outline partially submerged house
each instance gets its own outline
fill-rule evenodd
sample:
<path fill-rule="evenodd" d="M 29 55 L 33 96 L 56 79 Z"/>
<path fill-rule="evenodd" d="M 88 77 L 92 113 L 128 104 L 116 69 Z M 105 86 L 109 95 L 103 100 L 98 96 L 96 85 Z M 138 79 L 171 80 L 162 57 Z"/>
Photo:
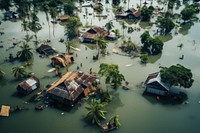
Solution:
<path fill-rule="evenodd" d="M 35 90 L 39 88 L 40 84 L 40 82 L 38 78 L 34 77 L 31 77 L 22 82 L 18 84 L 17 88 L 15 88 L 19 91 L 18 92 L 25 95 L 30 93 Z"/>
<path fill-rule="evenodd" d="M 170 86 L 167 84 L 161 81 L 161 77 L 159 72 L 157 72 L 155 73 L 149 74 L 149 75 L 144 83 L 145 87 L 146 87 L 145 92 L 153 94 L 165 96 L 163 95 L 167 94 L 170 90 Z"/>
<path fill-rule="evenodd" d="M 35 50 L 40 54 L 46 55 L 47 56 L 52 55 L 58 52 L 53 48 L 50 46 L 46 44 L 40 44 L 42 45 Z"/>
<path fill-rule="evenodd" d="M 141 10 L 139 9 L 137 10 L 133 8 L 131 8 L 127 10 L 123 13 L 121 14 L 116 14 L 116 18 L 125 19 L 130 19 L 128 20 L 135 19 L 139 19 L 141 15 Z"/>
<path fill-rule="evenodd" d="M 96 2 L 92 4 L 92 6 L 94 10 L 98 10 L 99 8 L 103 8 L 103 4 L 99 2 Z"/>
<path fill-rule="evenodd" d="M 82 97 L 87 96 L 91 93 L 95 92 L 96 90 L 94 83 L 95 83 L 97 78 L 87 73 L 85 73 L 78 71 L 74 71 L 72 72 L 68 72 L 59 79 L 59 80 L 52 84 L 52 85 L 47 91 L 50 98 L 57 102 L 65 104 L 65 105 L 74 106 L 75 102 L 76 102 Z"/>
<path fill-rule="evenodd" d="M 63 67 L 65 67 L 74 62 L 74 58 L 71 56 L 64 53 L 63 54 L 59 54 L 51 58 L 51 63 L 53 66 L 57 65 Z"/>
<path fill-rule="evenodd" d="M 98 36 L 99 35 L 101 35 L 105 37 L 107 35 L 107 31 L 103 28 L 96 26 L 95 26 L 91 28 L 84 33 L 82 34 L 81 39 L 82 42 L 95 43 Z"/>
<path fill-rule="evenodd" d="M 4 18 L 5 20 L 14 19 L 18 19 L 19 18 L 19 14 L 15 12 L 11 11 L 8 11 L 4 13 Z"/>
<path fill-rule="evenodd" d="M 69 15 L 60 15 L 59 17 L 58 15 L 57 21 L 60 22 L 67 22 L 70 17 Z"/>

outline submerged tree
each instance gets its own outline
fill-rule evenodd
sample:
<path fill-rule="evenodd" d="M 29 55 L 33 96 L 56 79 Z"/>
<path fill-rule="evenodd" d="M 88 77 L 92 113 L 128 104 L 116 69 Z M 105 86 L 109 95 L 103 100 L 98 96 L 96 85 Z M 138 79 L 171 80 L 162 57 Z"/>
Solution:
<path fill-rule="evenodd" d="M 111 84 L 115 90 L 116 89 L 117 89 L 120 84 L 121 86 L 122 81 L 124 81 L 125 80 L 124 75 L 120 74 L 118 65 L 112 64 L 101 63 L 100 65 L 100 69 L 98 73 L 102 76 L 105 76 L 106 78 L 106 82 L 107 84 Z"/>
<path fill-rule="evenodd" d="M 90 119 L 92 123 L 92 124 L 96 124 L 100 125 L 101 123 L 100 124 L 100 119 L 106 119 L 105 115 L 106 111 L 102 110 L 105 105 L 106 105 L 105 103 L 101 103 L 100 100 L 92 99 L 90 104 L 88 104 L 90 105 L 85 107 L 88 111 L 87 116 L 86 114 L 86 118 Z"/>
<path fill-rule="evenodd" d="M 152 55 L 156 55 L 162 52 L 163 46 L 164 44 L 163 43 L 158 37 L 154 38 L 151 37 L 148 31 L 146 31 L 140 36 L 141 40 L 142 44 L 143 44 L 142 48 L 142 52 L 147 52 L 147 53 Z"/>
<path fill-rule="evenodd" d="M 164 34 L 168 34 L 170 31 L 171 33 L 171 31 L 175 26 L 175 25 L 171 19 L 169 18 L 160 18 L 162 19 L 158 19 L 157 23 L 158 21 L 158 26 L 161 30 L 161 34 L 164 33 Z"/>
<path fill-rule="evenodd" d="M 30 46 L 26 43 L 24 42 L 22 46 L 20 46 L 21 49 L 22 50 L 17 52 L 17 57 L 22 61 L 27 61 L 33 58 L 33 53 L 31 51 L 32 47 L 31 49 Z"/>
<path fill-rule="evenodd" d="M 150 21 L 150 19 L 154 9 L 153 6 L 148 7 L 144 6 L 143 6 L 141 11 L 142 21 Z"/>
<path fill-rule="evenodd" d="M 109 124 L 115 124 L 116 127 L 120 127 L 121 125 L 121 123 L 119 121 L 119 115 L 114 115 L 116 116 L 112 116 L 109 121 Z"/>
<path fill-rule="evenodd" d="M 160 74 L 161 72 L 161 79 L 162 81 L 167 83 L 171 86 L 177 86 L 186 88 L 190 88 L 192 85 L 194 81 L 192 78 L 193 76 L 191 70 L 179 64 L 175 65 L 173 65 L 168 68 L 166 67 L 161 67 Z"/>
<path fill-rule="evenodd" d="M 28 27 L 33 33 L 34 31 L 36 42 L 37 44 L 37 34 L 42 28 L 41 24 L 39 22 L 39 18 L 37 16 L 35 10 L 31 15 L 31 20 L 28 25 Z"/>
<path fill-rule="evenodd" d="M 109 35 L 110 31 L 110 29 L 111 31 L 114 26 L 112 21 L 109 21 L 109 22 L 105 24 L 105 26 Z"/>
<path fill-rule="evenodd" d="M 12 69 L 12 73 L 14 76 L 14 77 L 18 78 L 22 78 L 27 76 L 27 72 L 25 71 L 25 67 L 23 66 L 16 66 L 18 67 L 13 67 Z"/>

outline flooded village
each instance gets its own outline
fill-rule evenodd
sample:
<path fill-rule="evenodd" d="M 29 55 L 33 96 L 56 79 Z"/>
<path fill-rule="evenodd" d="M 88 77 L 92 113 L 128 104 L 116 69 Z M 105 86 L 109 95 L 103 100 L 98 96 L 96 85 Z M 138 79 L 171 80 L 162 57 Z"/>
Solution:
<path fill-rule="evenodd" d="M 40 133 L 47 132 L 52 133 L 56 132 L 61 133 L 65 132 L 82 133 L 90 132 L 95 133 L 105 132 L 128 133 L 158 133 L 162 132 L 167 133 L 199 133 L 200 129 L 198 125 L 200 118 L 198 114 L 200 110 L 200 59 L 199 46 L 200 42 L 198 30 L 200 26 L 199 14 L 200 8 L 199 0 L 83 0 L 0 0 L 0 114 L 0 132 L 5 132 L 9 133 L 18 132 Z"/>

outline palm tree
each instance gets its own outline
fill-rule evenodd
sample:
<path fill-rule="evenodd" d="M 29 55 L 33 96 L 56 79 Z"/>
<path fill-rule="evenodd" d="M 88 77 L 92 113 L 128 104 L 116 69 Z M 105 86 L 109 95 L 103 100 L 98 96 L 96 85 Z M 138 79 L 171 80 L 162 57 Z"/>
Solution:
<path fill-rule="evenodd" d="M 99 125 L 101 124 L 100 121 L 100 119 L 106 119 L 105 114 L 107 112 L 101 109 L 106 105 L 105 103 L 101 103 L 100 100 L 92 99 L 90 104 L 88 104 L 90 105 L 85 107 L 88 111 L 87 116 L 86 114 L 86 118 L 92 119 L 91 120 L 92 124 L 96 124 L 95 123 Z"/>
<path fill-rule="evenodd" d="M 54 21 L 55 21 L 58 14 L 57 9 L 55 7 L 51 7 L 50 9 L 50 13 L 51 17 L 53 20 Z M 53 33 L 54 37 L 55 35 L 54 32 L 55 34 L 55 30 L 54 26 L 55 24 L 53 22 Z"/>
<path fill-rule="evenodd" d="M 45 1 L 42 5 L 42 9 L 45 13 L 47 22 L 48 23 L 49 31 L 49 40 L 50 38 L 50 29 L 49 18 L 48 14 L 50 10 L 50 8 L 48 4 L 49 3 Z"/>
<path fill-rule="evenodd" d="M 69 54 L 70 54 L 71 46 L 73 43 L 73 41 L 68 41 L 66 42 L 65 43 L 66 49 L 68 53 Z"/>
<path fill-rule="evenodd" d="M 33 58 L 33 53 L 31 51 L 32 47 L 31 49 L 30 46 L 24 42 L 22 46 L 20 46 L 21 49 L 22 50 L 17 52 L 17 56 L 21 61 L 25 61 L 29 60 Z"/>
<path fill-rule="evenodd" d="M 27 22 L 24 18 L 21 25 L 22 27 L 22 31 L 25 31 L 28 36 L 29 27 L 28 29 L 29 24 L 28 21 Z"/>
<path fill-rule="evenodd" d="M 73 40 L 78 37 L 79 33 L 78 29 L 79 27 L 80 25 L 81 27 L 80 19 L 77 17 L 70 17 L 67 23 L 66 28 L 65 35 L 67 35 L 67 40 L 71 41 L 72 40 Z"/>
<path fill-rule="evenodd" d="M 100 66 L 99 72 L 98 72 L 101 76 L 105 76 L 106 78 L 106 82 L 107 84 L 111 84 L 115 90 L 116 89 L 117 89 L 120 84 L 121 86 L 122 81 L 126 80 L 125 79 L 123 75 L 121 74 L 120 74 L 118 65 L 112 64 L 101 63 Z"/>
<path fill-rule="evenodd" d="M 5 73 L 0 69 L 0 79 L 4 77 Z"/>
<path fill-rule="evenodd" d="M 120 6 L 117 6 L 116 9 L 116 13 L 122 13 L 124 11 L 124 7 Z"/>
<path fill-rule="evenodd" d="M 98 56 L 100 54 L 100 50 L 102 50 L 102 52 L 104 55 L 107 47 L 107 44 L 104 39 L 104 36 L 100 34 L 97 34 L 96 43 L 98 50 Z"/>
<path fill-rule="evenodd" d="M 112 21 L 109 21 L 109 22 L 105 24 L 105 26 L 108 32 L 109 35 L 110 31 L 114 26 Z"/>
<path fill-rule="evenodd" d="M 114 115 L 116 116 L 111 117 L 109 121 L 109 123 L 114 123 L 116 126 L 117 127 L 121 126 L 121 123 L 119 121 L 119 115 Z"/>
<path fill-rule="evenodd" d="M 39 19 L 36 14 L 36 12 L 33 12 L 31 15 L 31 20 L 28 25 L 28 27 L 33 33 L 34 31 L 36 42 L 37 44 L 37 36 L 38 30 L 39 32 L 42 28 L 41 24 L 39 23 Z"/>
<path fill-rule="evenodd" d="M 123 33 L 123 37 L 124 35 L 124 31 L 127 27 L 125 24 L 124 20 L 121 25 L 122 25 Z"/>
<path fill-rule="evenodd" d="M 14 76 L 14 77 L 19 78 L 21 78 L 27 76 L 27 72 L 25 71 L 25 67 L 23 66 L 16 66 L 18 67 L 14 67 L 12 68 L 12 72 Z"/>

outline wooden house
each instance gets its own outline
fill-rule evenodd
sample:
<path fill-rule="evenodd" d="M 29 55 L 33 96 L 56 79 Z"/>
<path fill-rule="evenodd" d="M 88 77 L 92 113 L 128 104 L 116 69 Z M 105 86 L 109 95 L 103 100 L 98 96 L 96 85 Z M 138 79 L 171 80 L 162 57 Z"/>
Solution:
<path fill-rule="evenodd" d="M 82 42 L 95 43 L 96 41 L 95 40 L 97 39 L 98 35 L 101 35 L 105 37 L 107 35 L 107 31 L 103 28 L 96 26 L 95 26 L 91 28 L 84 33 L 82 34 L 81 38 Z"/>
<path fill-rule="evenodd" d="M 116 17 L 116 18 L 125 19 L 131 19 L 129 20 L 134 19 L 139 19 L 141 14 L 141 10 L 139 9 L 137 10 L 133 8 L 131 8 L 125 11 L 125 12 L 121 14 L 117 14 Z"/>
<path fill-rule="evenodd" d="M 52 66 L 58 65 L 62 67 L 65 67 L 70 64 L 73 63 L 74 59 L 72 56 L 68 55 L 63 53 L 64 54 L 59 54 L 51 58 L 51 62 Z"/>
<path fill-rule="evenodd" d="M 69 106 L 74 106 L 75 102 L 76 102 L 82 97 L 87 96 L 91 93 L 95 92 L 96 90 L 94 83 L 95 81 L 96 83 L 96 77 L 93 76 L 87 73 L 85 73 L 77 71 L 72 71 L 74 72 L 68 72 L 59 79 L 59 80 L 52 84 L 52 85 L 47 91 L 51 99 L 57 102 L 62 103 Z"/>
<path fill-rule="evenodd" d="M 24 94 L 25 94 L 25 95 L 30 93 L 35 90 L 39 88 L 40 84 L 40 82 L 38 78 L 34 77 L 31 77 L 22 82 L 18 84 L 17 88 L 15 89 L 17 89 L 19 93 Z"/>
<path fill-rule="evenodd" d="M 93 3 L 92 6 L 94 10 L 96 10 L 100 8 L 103 8 L 103 4 L 99 2 L 95 2 L 97 3 Z"/>
<path fill-rule="evenodd" d="M 162 95 L 162 96 L 166 94 L 170 91 L 170 86 L 167 84 L 161 81 L 161 77 L 159 72 L 154 73 L 150 74 L 149 75 L 146 80 L 144 84 L 146 88 L 145 91 L 145 92 L 158 95 Z"/>
<path fill-rule="evenodd" d="M 42 44 L 41 46 L 36 49 L 36 51 L 40 54 L 46 55 L 47 56 L 52 55 L 58 52 L 54 50 L 56 49 L 54 49 L 50 46 L 46 44 Z"/>
<path fill-rule="evenodd" d="M 71 17 L 67 15 L 60 15 L 59 17 L 58 15 L 57 21 L 60 22 L 67 22 L 67 20 Z"/>

